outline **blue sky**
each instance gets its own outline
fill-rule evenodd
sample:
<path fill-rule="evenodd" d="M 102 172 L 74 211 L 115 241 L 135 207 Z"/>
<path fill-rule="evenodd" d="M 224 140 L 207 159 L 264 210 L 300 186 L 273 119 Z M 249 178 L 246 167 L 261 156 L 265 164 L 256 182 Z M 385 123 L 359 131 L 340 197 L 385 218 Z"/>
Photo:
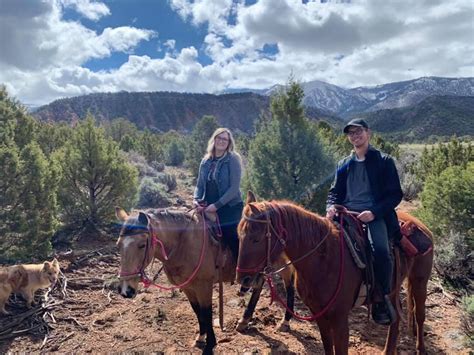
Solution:
<path fill-rule="evenodd" d="M 421 0 L 414 2 L 410 0 L 383 1 L 375 0 L 108 0 L 0 0 L 0 84 L 4 84 L 10 93 L 24 103 L 34 105 L 47 103 L 55 99 L 98 92 L 139 91 L 219 92 L 233 88 L 266 88 L 286 81 L 291 73 L 300 81 L 320 80 L 345 87 L 369 86 L 427 76 L 474 77 L 474 10 L 472 0 Z"/>

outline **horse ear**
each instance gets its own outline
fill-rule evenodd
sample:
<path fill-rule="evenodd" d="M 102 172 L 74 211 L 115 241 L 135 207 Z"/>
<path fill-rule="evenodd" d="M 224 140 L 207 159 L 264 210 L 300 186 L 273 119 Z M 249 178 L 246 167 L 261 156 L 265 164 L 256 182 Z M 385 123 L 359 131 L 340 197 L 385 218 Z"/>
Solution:
<path fill-rule="evenodd" d="M 144 226 L 148 226 L 149 220 L 148 221 L 148 216 L 144 213 L 143 212 L 139 212 L 138 220 L 140 224 L 140 225 Z"/>
<path fill-rule="evenodd" d="M 250 208 L 253 214 L 257 214 L 257 215 L 261 213 L 261 211 L 254 205 L 250 203 L 248 203 L 248 205 Z"/>
<path fill-rule="evenodd" d="M 128 218 L 129 217 L 127 213 L 121 208 L 116 206 L 115 209 L 115 213 L 118 220 L 122 221 L 126 221 Z"/>
<path fill-rule="evenodd" d="M 251 202 L 256 202 L 256 198 L 254 194 L 251 190 L 248 190 L 247 195 L 246 204 L 253 203 Z"/>

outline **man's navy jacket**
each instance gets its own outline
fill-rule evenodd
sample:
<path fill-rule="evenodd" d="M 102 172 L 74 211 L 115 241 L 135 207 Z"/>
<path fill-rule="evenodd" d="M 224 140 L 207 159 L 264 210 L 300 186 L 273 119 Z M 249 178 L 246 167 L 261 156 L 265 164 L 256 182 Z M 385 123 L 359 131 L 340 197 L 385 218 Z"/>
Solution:
<path fill-rule="evenodd" d="M 399 178 L 393 159 L 388 155 L 383 153 L 369 145 L 369 148 L 365 157 L 365 163 L 369 181 L 374 200 L 374 206 L 370 209 L 376 218 L 383 218 L 386 223 L 389 237 L 399 239 L 401 235 L 395 208 L 400 202 L 403 196 Z M 329 191 L 327 202 L 327 206 L 335 204 L 343 205 L 346 195 L 346 184 L 349 171 L 354 161 L 351 155 L 338 162 L 334 181 Z"/>

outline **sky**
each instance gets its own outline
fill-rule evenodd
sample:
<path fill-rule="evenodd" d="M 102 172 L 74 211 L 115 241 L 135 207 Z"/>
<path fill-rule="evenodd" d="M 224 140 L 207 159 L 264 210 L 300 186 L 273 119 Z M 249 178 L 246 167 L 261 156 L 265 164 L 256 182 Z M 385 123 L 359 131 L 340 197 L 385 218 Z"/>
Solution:
<path fill-rule="evenodd" d="M 0 81 L 11 95 L 27 106 L 45 104 L 59 98 L 102 92 L 135 91 L 164 91 L 217 93 L 227 89 L 245 88 L 260 89 L 285 83 L 291 75 L 301 82 L 320 80 L 344 87 L 370 86 L 427 76 L 474 77 L 474 2 L 470 0 L 316 0 L 54 0 L 0 0 Z"/>

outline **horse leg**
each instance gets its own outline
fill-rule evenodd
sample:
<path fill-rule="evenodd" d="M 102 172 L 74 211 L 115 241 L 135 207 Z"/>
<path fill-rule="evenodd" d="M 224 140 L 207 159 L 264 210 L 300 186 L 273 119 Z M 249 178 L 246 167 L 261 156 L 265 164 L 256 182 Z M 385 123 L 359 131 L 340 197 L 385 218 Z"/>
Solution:
<path fill-rule="evenodd" d="M 321 319 L 317 321 L 317 322 L 321 337 L 324 349 L 326 355 L 333 355 L 334 353 L 333 333 L 328 320 L 322 319 Z"/>
<path fill-rule="evenodd" d="M 252 317 L 255 310 L 256 305 L 260 297 L 264 281 L 264 277 L 259 277 L 256 287 L 253 287 L 252 295 L 246 308 L 243 317 L 239 320 L 237 325 L 236 330 L 240 332 L 244 331 L 247 328 L 248 324 Z"/>
<path fill-rule="evenodd" d="M 199 333 L 195 340 L 194 344 L 192 345 L 195 347 L 202 348 L 205 346 L 206 338 L 206 330 L 201 313 L 201 308 L 195 295 L 195 293 L 187 289 L 183 290 L 184 294 L 185 293 L 198 320 L 199 326 Z"/>
<path fill-rule="evenodd" d="M 284 332 L 290 332 L 290 326 L 289 322 L 292 317 L 292 312 L 294 312 L 294 301 L 295 293 L 294 280 L 295 276 L 293 271 L 290 267 L 282 271 L 282 277 L 284 281 L 286 291 L 287 299 L 287 304 L 288 308 L 285 312 L 285 315 L 278 327 L 278 330 Z"/>
<path fill-rule="evenodd" d="M 200 319 L 202 319 L 203 327 L 206 334 L 206 342 L 205 346 L 203 350 L 203 354 L 212 354 L 213 350 L 217 343 L 213 327 L 212 302 L 212 285 L 213 287 L 212 280 L 208 282 L 202 281 L 203 285 L 200 290 L 197 291 L 197 297 L 200 307 Z"/>
<path fill-rule="evenodd" d="M 417 354 L 425 354 L 426 350 L 424 342 L 424 333 L 425 309 L 425 305 L 427 294 L 427 285 L 428 279 L 415 278 L 411 279 L 410 277 L 409 282 L 411 285 L 413 292 L 413 297 L 415 306 L 414 308 L 415 312 L 416 328 L 414 326 L 414 332 L 417 338 L 416 343 Z"/>
<path fill-rule="evenodd" d="M 396 347 L 398 339 L 399 333 L 400 312 L 398 307 L 395 306 L 396 320 L 390 325 L 386 340 L 385 346 L 382 354 L 387 355 L 391 355 L 396 354 Z M 394 292 L 395 296 L 391 297 L 391 301 L 393 305 L 397 305 L 397 302 L 399 302 L 399 297 L 400 289 L 396 289 L 398 291 Z"/>
<path fill-rule="evenodd" d="M 339 317 L 334 321 L 334 325 L 332 330 L 334 346 L 336 355 L 347 355 L 349 346 L 349 334 L 348 315 L 345 317 Z"/>

